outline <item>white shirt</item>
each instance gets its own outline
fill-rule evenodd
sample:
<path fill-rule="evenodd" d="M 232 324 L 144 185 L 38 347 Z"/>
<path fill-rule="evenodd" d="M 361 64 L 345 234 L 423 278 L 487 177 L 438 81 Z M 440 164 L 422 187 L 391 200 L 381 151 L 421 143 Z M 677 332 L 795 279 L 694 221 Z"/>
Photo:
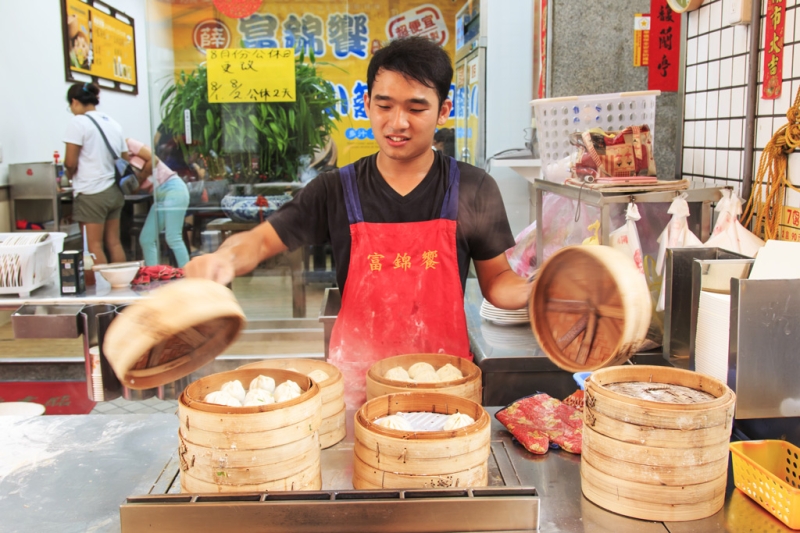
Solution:
<path fill-rule="evenodd" d="M 95 194 L 103 191 L 114 185 L 114 178 L 115 172 L 114 161 L 100 133 L 97 128 L 88 117 L 81 115 L 75 115 L 69 123 L 64 138 L 64 142 L 81 146 L 77 171 L 73 178 L 73 194 Z M 128 150 L 121 127 L 116 121 L 105 114 L 96 110 L 87 112 L 102 128 L 117 157 Z"/>

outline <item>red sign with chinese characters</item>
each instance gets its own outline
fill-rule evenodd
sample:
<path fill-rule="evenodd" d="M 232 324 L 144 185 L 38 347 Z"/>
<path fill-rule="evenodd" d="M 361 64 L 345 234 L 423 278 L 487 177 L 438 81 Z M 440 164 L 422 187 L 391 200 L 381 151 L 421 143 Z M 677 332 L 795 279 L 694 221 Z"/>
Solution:
<path fill-rule="evenodd" d="M 767 0 L 767 12 L 765 28 L 764 57 L 764 75 L 762 93 L 762 99 L 777 99 L 781 96 L 782 82 L 782 69 L 784 44 L 786 9 L 786 0 Z"/>
<path fill-rule="evenodd" d="M 674 12 L 668 5 L 666 0 L 651 0 L 648 78 L 648 89 L 674 92 L 678 91 L 681 35 L 681 15 Z"/>
<path fill-rule="evenodd" d="M 201 22 L 196 25 L 193 31 L 193 42 L 196 48 L 203 53 L 208 49 L 223 49 L 228 48 L 231 42 L 231 32 L 224 22 L 217 19 L 209 19 Z"/>
<path fill-rule="evenodd" d="M 386 26 L 387 35 L 392 39 L 414 36 L 422 36 L 428 38 L 442 46 L 446 45 L 449 37 L 446 23 L 439 8 L 431 4 L 426 4 L 417 8 L 409 10 L 389 19 Z"/>

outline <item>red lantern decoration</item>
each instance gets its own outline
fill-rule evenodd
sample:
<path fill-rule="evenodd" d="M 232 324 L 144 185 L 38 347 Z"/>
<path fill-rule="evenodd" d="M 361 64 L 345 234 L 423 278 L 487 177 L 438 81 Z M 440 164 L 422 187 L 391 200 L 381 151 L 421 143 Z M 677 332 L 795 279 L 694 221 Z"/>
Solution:
<path fill-rule="evenodd" d="M 262 0 L 213 0 L 215 6 L 218 11 L 227 17 L 236 19 L 245 18 L 257 12 L 262 3 Z"/>

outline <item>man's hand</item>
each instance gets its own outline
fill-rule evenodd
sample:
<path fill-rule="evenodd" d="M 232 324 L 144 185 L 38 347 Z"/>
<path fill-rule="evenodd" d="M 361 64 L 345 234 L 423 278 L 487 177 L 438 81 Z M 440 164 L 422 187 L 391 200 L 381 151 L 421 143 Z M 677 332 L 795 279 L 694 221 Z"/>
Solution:
<path fill-rule="evenodd" d="M 187 277 L 202 278 L 211 280 L 224 285 L 227 285 L 232 282 L 236 274 L 234 257 L 229 250 L 222 249 L 214 253 L 202 255 L 194 258 L 184 266 L 184 272 Z"/>

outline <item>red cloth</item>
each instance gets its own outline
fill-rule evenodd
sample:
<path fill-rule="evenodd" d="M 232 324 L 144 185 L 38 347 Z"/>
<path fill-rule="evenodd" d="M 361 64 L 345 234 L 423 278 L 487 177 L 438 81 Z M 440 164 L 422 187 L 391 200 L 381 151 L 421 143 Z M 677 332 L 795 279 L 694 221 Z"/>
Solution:
<path fill-rule="evenodd" d="M 151 266 L 140 267 L 140 268 L 132 282 L 133 285 L 143 285 L 148 284 L 152 281 L 168 280 L 182 278 L 184 277 L 184 273 L 182 269 L 173 267 L 166 265 L 157 265 Z"/>
<path fill-rule="evenodd" d="M 495 416 L 514 436 L 528 451 L 537 454 L 543 454 L 547 452 L 551 441 L 566 451 L 572 453 L 580 454 L 582 442 L 582 413 L 571 406 L 547 395 L 542 393 L 520 399 L 498 412 Z"/>

